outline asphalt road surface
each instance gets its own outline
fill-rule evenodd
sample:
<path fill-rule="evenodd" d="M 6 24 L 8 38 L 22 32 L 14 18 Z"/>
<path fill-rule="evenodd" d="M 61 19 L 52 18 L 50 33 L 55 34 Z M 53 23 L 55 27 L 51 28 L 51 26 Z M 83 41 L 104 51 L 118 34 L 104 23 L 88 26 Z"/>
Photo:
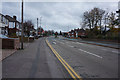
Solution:
<path fill-rule="evenodd" d="M 71 78 L 71 77 L 62 65 L 58 60 L 53 54 L 53 53 L 47 45 L 45 41 L 45 38 L 41 38 L 32 43 L 27 47 L 23 50 L 19 50 L 12 55 L 2 61 L 2 71 L 3 69 L 2 74 L 3 78 L 63 78 L 61 79 L 66 78 Z"/>
<path fill-rule="evenodd" d="M 105 47 L 94 45 L 77 42 L 65 40 L 61 37 L 57 38 L 52 37 L 48 37 L 47 39 L 50 44 L 58 53 L 74 70 L 81 78 L 118 78 L 118 60 L 119 54 L 117 49 L 116 49 Z M 52 51 L 45 42 L 46 38 L 40 38 L 31 44 L 26 48 L 24 50 L 20 50 L 14 53 L 14 54 L 7 58 L 2 61 L 3 74 L 3 78 L 71 78 L 70 74 L 68 72 L 58 59 L 56 57 Z"/>
<path fill-rule="evenodd" d="M 77 42 L 65 40 L 60 37 L 59 38 L 49 37 L 50 38 L 46 38 L 48 39 L 50 43 L 63 59 L 75 70 L 77 74 L 81 76 L 83 78 L 118 78 L 118 55 L 119 57 L 118 49 L 109 48 L 107 47 L 103 47 L 95 45 L 88 44 Z"/>

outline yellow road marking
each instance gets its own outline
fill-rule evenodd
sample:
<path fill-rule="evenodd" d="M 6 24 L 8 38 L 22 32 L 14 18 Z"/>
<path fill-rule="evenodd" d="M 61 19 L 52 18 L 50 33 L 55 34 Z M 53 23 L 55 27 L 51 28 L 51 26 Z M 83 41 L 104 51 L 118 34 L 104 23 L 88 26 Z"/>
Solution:
<path fill-rule="evenodd" d="M 82 80 L 81 77 L 72 69 L 72 67 L 57 53 L 57 51 L 50 45 L 50 43 L 48 42 L 48 40 L 46 40 L 46 42 L 56 56 L 66 69 L 73 79 L 75 80 L 77 80 L 76 78 L 78 78 L 78 79 Z M 76 75 L 74 76 L 74 75 Z M 75 77 L 75 76 L 77 76 Z M 66 66 L 67 65 L 67 66 Z"/>

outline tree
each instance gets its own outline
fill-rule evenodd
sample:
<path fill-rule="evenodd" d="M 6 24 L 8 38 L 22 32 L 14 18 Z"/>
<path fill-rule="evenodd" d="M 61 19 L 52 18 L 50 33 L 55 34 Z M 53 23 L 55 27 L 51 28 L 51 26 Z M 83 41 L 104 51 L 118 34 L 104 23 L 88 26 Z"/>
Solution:
<path fill-rule="evenodd" d="M 116 20 L 115 15 L 115 13 L 111 12 L 109 15 L 109 26 L 111 29 L 114 28 L 115 25 L 114 22 Z"/>
<path fill-rule="evenodd" d="M 31 32 L 34 28 L 34 26 L 31 20 L 27 20 L 29 21 L 26 21 L 23 23 L 24 27 L 24 35 L 28 36 L 29 38 L 30 34 L 30 30 Z"/>
<path fill-rule="evenodd" d="M 84 17 L 83 21 L 83 25 L 84 27 L 88 26 L 91 32 L 92 31 L 95 30 L 93 31 L 97 32 L 99 28 L 101 30 L 99 30 L 101 34 L 102 30 L 102 24 L 101 26 L 103 18 L 103 17 L 105 13 L 105 11 L 99 8 L 93 8 L 92 10 L 84 12 L 83 19 Z M 84 26 L 85 25 L 87 26 Z"/>
<path fill-rule="evenodd" d="M 60 30 L 60 35 L 62 35 L 62 32 Z"/>

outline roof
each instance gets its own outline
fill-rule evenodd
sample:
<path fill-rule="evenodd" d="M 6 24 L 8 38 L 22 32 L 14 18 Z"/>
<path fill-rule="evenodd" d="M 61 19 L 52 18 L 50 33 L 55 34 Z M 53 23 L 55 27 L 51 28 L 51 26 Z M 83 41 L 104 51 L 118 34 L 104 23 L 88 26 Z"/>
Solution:
<path fill-rule="evenodd" d="M 0 15 L 4 16 L 4 15 L 0 13 Z"/>
<path fill-rule="evenodd" d="M 18 22 L 18 21 L 11 17 L 12 16 L 6 15 L 5 18 L 6 18 L 10 21 L 8 22 Z"/>

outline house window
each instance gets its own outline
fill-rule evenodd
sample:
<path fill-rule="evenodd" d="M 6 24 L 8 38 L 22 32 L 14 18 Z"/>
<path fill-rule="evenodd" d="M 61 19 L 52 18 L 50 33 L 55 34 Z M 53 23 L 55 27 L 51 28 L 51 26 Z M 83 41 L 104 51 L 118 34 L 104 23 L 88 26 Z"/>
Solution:
<path fill-rule="evenodd" d="M 14 22 L 9 22 L 9 28 L 14 28 L 15 25 Z"/>
<path fill-rule="evenodd" d="M 18 22 L 16 26 L 17 28 L 18 30 L 19 28 L 19 24 Z"/>
<path fill-rule="evenodd" d="M 1 14 L 1 22 L 3 22 L 3 16 Z"/>
<path fill-rule="evenodd" d="M 5 23 L 7 26 L 8 24 L 8 20 L 6 18 Z"/>

